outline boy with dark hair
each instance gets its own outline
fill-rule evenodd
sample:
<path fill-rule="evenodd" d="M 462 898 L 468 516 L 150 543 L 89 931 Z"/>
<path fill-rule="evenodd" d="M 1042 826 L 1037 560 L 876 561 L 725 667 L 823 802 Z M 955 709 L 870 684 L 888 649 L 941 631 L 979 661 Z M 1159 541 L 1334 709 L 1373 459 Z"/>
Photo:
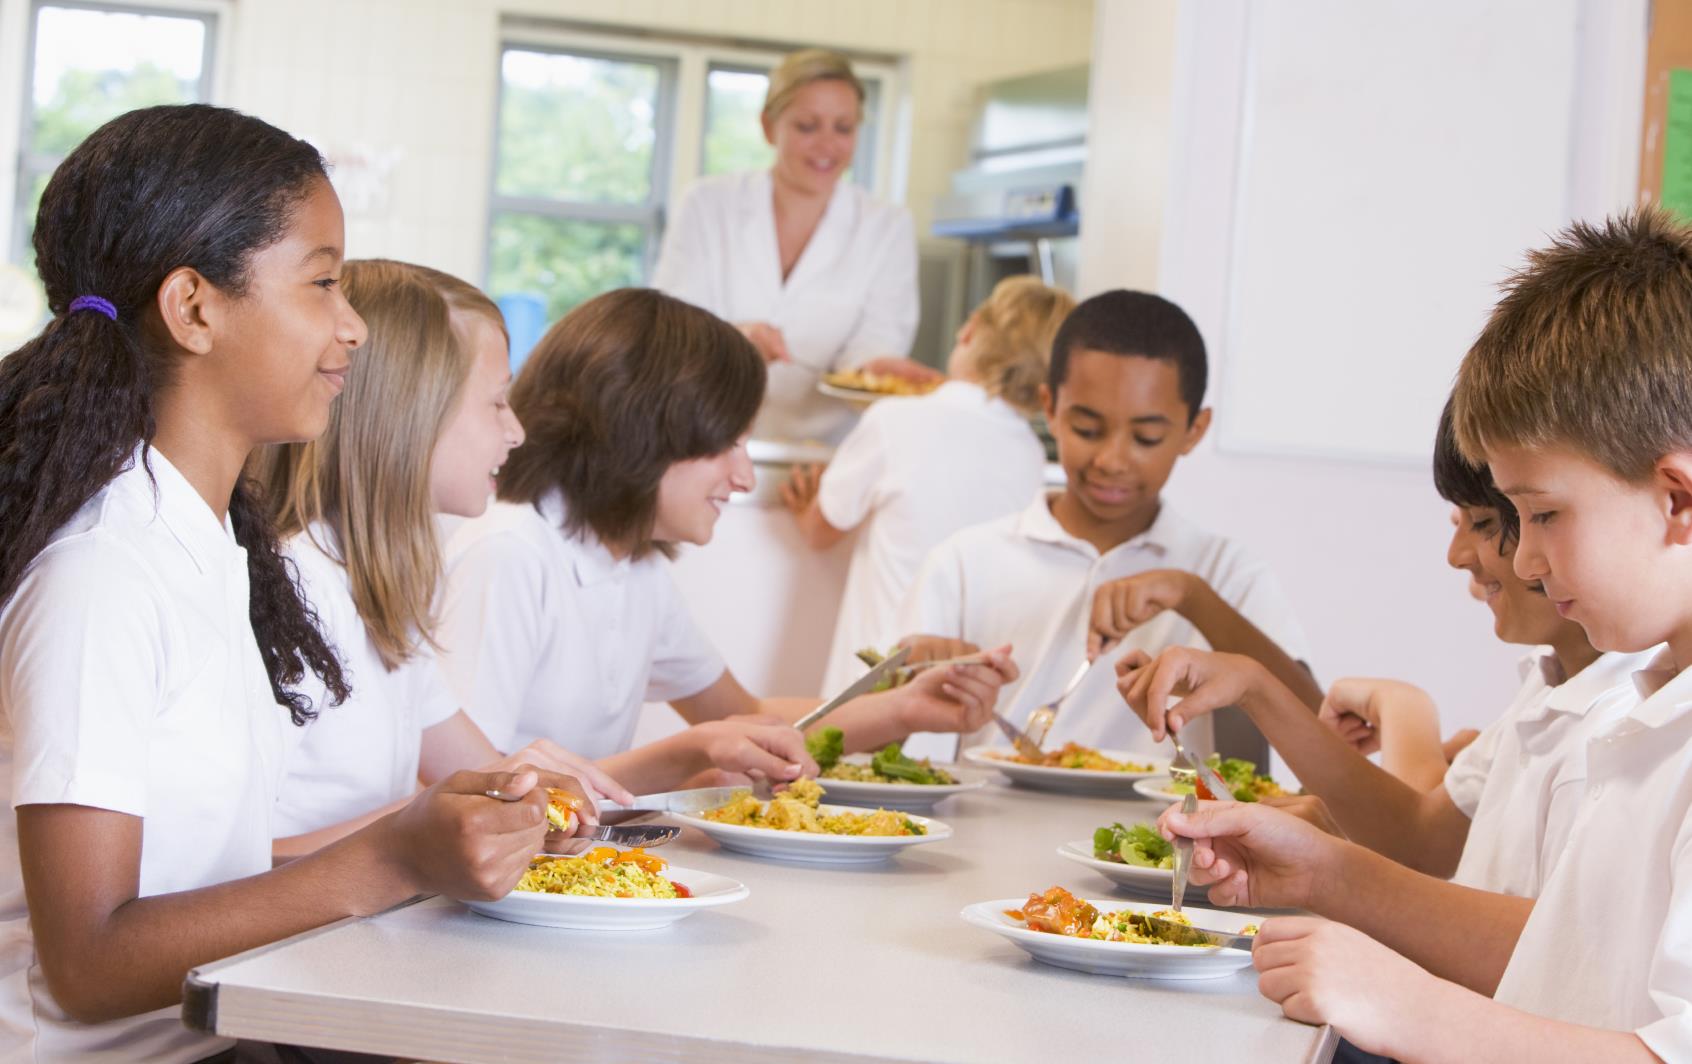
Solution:
<path fill-rule="evenodd" d="M 1162 501 L 1161 491 L 1177 460 L 1197 446 L 1209 426 L 1212 412 L 1202 405 L 1207 372 L 1204 344 L 1194 323 L 1178 306 L 1154 294 L 1117 290 L 1092 297 L 1076 307 L 1058 331 L 1041 401 L 1067 477 L 1067 488 L 1050 496 L 1042 491 L 1023 512 L 959 532 L 930 553 L 901 612 L 900 629 L 930 657 L 1012 643 L 1031 667 L 1001 707 L 1012 719 L 1059 695 L 1083 661 L 1173 645 L 1207 645 L 1250 655 L 1299 692 L 1314 710 L 1322 695 L 1303 664 L 1305 637 L 1274 577 L 1235 543 L 1190 524 Z M 1087 673 L 1058 717 L 1047 745 L 1075 741 L 1091 746 L 1151 750 L 1144 730 L 1120 712 L 1108 663 Z M 950 756 L 955 736 L 919 739 L 920 751 Z M 962 743 L 993 741 L 998 733 L 987 727 Z"/>
<path fill-rule="evenodd" d="M 1560 613 L 1578 622 L 1601 650 L 1635 653 L 1666 643 L 1650 666 L 1634 675 L 1637 691 L 1626 714 L 1587 744 L 1584 791 L 1563 852 L 1534 901 L 1475 891 L 1428 879 L 1266 809 L 1227 804 L 1188 816 L 1166 812 L 1164 829 L 1195 839 L 1195 880 L 1211 883 L 1214 902 L 1306 907 L 1351 923 L 1361 931 L 1304 917 L 1266 922 L 1253 953 L 1262 991 L 1296 1019 L 1331 1023 L 1363 1049 L 1414 1060 L 1692 1060 L 1692 668 L 1692 251 L 1692 233 L 1658 210 L 1648 209 L 1596 226 L 1577 224 L 1528 258 L 1463 364 L 1454 395 L 1455 431 L 1466 456 L 1485 463 L 1523 521 L 1513 566 L 1522 579 L 1540 581 Z M 1155 684 L 1136 709 L 1160 721 L 1168 686 Z"/>

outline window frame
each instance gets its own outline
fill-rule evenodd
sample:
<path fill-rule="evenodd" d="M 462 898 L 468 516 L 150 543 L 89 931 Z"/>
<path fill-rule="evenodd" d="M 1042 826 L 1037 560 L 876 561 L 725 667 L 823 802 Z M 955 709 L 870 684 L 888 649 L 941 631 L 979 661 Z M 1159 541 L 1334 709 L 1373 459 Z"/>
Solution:
<path fill-rule="evenodd" d="M 36 70 L 40 14 L 44 7 L 191 20 L 205 24 L 197 102 L 213 102 L 218 98 L 220 85 L 216 60 L 225 43 L 222 36 L 229 24 L 227 3 L 188 0 L 154 3 L 143 0 L 30 0 L 27 6 L 22 73 L 19 97 L 21 110 L 13 168 L 10 211 L 11 219 L 6 261 L 20 265 L 28 260 L 30 253 L 30 205 L 26 200 L 37 176 L 52 173 L 65 157 L 33 152 L 35 116 L 34 79 Z"/>
<path fill-rule="evenodd" d="M 533 213 L 564 221 L 643 225 L 646 235 L 641 273 L 650 280 L 670 211 L 693 182 L 703 176 L 709 73 L 713 67 L 766 72 L 794 48 L 783 44 L 751 45 L 683 35 L 650 34 L 509 17 L 501 26 L 495 57 L 496 94 L 482 269 L 484 287 L 491 285 L 493 266 L 493 229 L 496 216 L 505 210 Z M 656 64 L 669 66 L 670 80 L 661 79 L 655 123 L 654 173 L 647 203 L 630 212 L 622 205 L 590 204 L 539 197 L 513 197 L 499 194 L 500 122 L 506 90 L 502 59 L 510 49 Z M 853 178 L 878 198 L 901 201 L 905 174 L 897 143 L 898 131 L 905 122 L 904 73 L 898 60 L 847 53 L 877 108 L 870 138 L 860 138 L 855 170 L 867 159 L 868 180 Z"/>

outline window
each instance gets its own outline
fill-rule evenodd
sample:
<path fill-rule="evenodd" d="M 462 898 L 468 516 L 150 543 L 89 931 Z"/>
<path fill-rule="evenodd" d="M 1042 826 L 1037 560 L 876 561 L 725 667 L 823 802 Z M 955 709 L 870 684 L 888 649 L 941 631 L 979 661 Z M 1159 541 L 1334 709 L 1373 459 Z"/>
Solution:
<path fill-rule="evenodd" d="M 767 167 L 773 157 L 759 122 L 769 71 L 783 54 L 688 42 L 671 42 L 526 28 L 502 46 L 499 115 L 489 223 L 487 288 L 506 312 L 515 362 L 520 361 L 546 324 L 593 295 L 615 288 L 646 283 L 656 258 L 667 208 L 696 176 Z M 866 87 L 865 118 L 850 179 L 876 189 L 889 146 L 881 109 L 897 73 L 889 64 L 853 61 Z"/>
<path fill-rule="evenodd" d="M 30 63 L 22 126 L 11 256 L 13 262 L 32 264 L 30 241 L 38 201 L 54 169 L 77 144 L 98 126 L 126 111 L 151 105 L 203 101 L 210 97 L 215 17 L 212 13 L 72 2 L 37 2 L 32 13 Z"/>

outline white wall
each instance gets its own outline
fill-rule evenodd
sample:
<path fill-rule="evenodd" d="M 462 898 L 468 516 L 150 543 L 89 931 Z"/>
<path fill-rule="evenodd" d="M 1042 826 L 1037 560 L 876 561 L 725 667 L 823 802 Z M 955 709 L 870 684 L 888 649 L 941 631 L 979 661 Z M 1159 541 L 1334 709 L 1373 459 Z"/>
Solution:
<path fill-rule="evenodd" d="M 1426 466 L 1276 456 L 1218 449 L 1213 439 L 1177 468 L 1166 495 L 1193 518 L 1244 540 L 1275 567 L 1307 624 L 1320 678 L 1384 674 L 1418 682 L 1436 695 L 1448 728 L 1483 725 L 1498 713 L 1516 684 L 1512 651 L 1492 639 L 1489 613 L 1465 594 L 1464 579 L 1444 566 L 1449 510 L 1435 495 Z M 1212 398 L 1224 393 L 1230 354 L 1217 342 L 1225 333 L 1239 146 L 1247 131 L 1241 123 L 1242 72 L 1248 69 L 1244 0 L 1099 0 L 1095 55 L 1167 42 L 1175 57 L 1166 79 L 1154 85 L 1141 78 L 1128 98 L 1095 92 L 1092 103 L 1102 125 L 1092 139 L 1098 168 L 1089 173 L 1089 188 L 1114 187 L 1115 197 L 1090 196 L 1082 231 L 1083 285 L 1089 292 L 1120 285 L 1154 287 L 1187 307 L 1214 350 Z M 1570 169 L 1545 178 L 1569 187 L 1570 215 L 1592 215 L 1625 206 L 1632 199 L 1643 79 L 1644 2 L 1579 3 Z M 1308 26 L 1310 63 L 1358 43 L 1324 36 L 1329 27 L 1314 19 Z M 1461 23 L 1467 0 L 1417 3 L 1422 17 Z M 1155 269 L 1147 270 L 1145 248 L 1120 246 L 1127 231 L 1159 235 Z M 1429 140 L 1425 148 L 1462 167 L 1447 145 Z M 1415 213 L 1418 203 L 1394 201 L 1379 209 Z M 1406 105 L 1418 103 L 1416 83 L 1403 82 Z M 1113 124 L 1108 115 L 1126 106 L 1131 119 Z M 1151 203 L 1133 183 L 1164 192 Z M 1426 57 L 1431 77 L 1448 58 Z M 1430 436 L 1438 408 L 1424 410 Z M 1510 179 L 1529 184 L 1536 174 L 1522 171 Z M 1353 216 L 1327 224 L 1361 224 Z M 1285 373 L 1301 368 L 1289 355 Z"/>
<path fill-rule="evenodd" d="M 226 48 L 218 57 L 225 102 L 264 118 L 335 152 L 360 147 L 397 155 L 387 209 L 349 217 L 349 251 L 358 256 L 382 255 L 423 262 L 478 280 L 483 270 L 501 17 L 505 15 L 576 21 L 611 28 L 704 35 L 749 43 L 814 44 L 903 58 L 913 147 L 905 197 L 924 233 L 932 203 L 966 155 L 976 86 L 984 81 L 1086 62 L 1093 11 L 1089 0 L 856 0 L 852 4 L 778 0 L 241 0 L 231 6 Z M 16 148 L 15 117 L 21 111 L 22 43 L 27 0 L 1 1 L 0 63 L 0 186 L 8 185 Z M 10 232 L 11 195 L 0 198 L 0 232 Z"/>

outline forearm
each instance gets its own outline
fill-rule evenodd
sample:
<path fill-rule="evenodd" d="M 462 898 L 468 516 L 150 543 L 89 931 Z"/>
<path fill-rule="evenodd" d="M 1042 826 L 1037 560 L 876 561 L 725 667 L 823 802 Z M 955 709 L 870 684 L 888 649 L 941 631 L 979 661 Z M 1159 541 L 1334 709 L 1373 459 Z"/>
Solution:
<path fill-rule="evenodd" d="M 1327 873 L 1317 878 L 1307 907 L 1318 914 L 1355 927 L 1439 977 L 1488 996 L 1494 992 L 1533 906 L 1532 900 L 1476 890 L 1425 875 L 1354 843 L 1334 842 L 1336 858 Z"/>
<path fill-rule="evenodd" d="M 315 852 L 333 843 L 345 838 L 370 825 L 385 816 L 402 808 L 412 799 L 409 795 L 358 817 L 308 833 L 274 839 L 272 843 L 272 860 L 278 865 Z"/>
<path fill-rule="evenodd" d="M 433 784 L 457 771 L 488 765 L 498 761 L 503 755 L 464 711 L 460 710 L 451 717 L 423 731 L 419 765 L 419 777 L 425 785 Z"/>
<path fill-rule="evenodd" d="M 106 919 L 54 948 L 38 940 L 38 948 L 49 986 L 60 1005 L 81 1022 L 98 1023 L 171 1005 L 180 1000 L 183 979 L 192 968 L 297 934 L 348 916 L 370 915 L 394 906 L 419 892 L 408 876 L 383 857 L 375 839 L 384 829 L 379 825 L 267 873 L 198 890 L 134 899 L 115 908 Z"/>
<path fill-rule="evenodd" d="M 1414 696 L 1385 696 L 1377 715 L 1382 769 L 1423 794 L 1435 789 L 1443 782 L 1448 766 L 1439 729 L 1438 717 L 1431 704 L 1424 701 L 1407 702 L 1400 699 Z"/>
<path fill-rule="evenodd" d="M 1307 667 L 1290 656 L 1278 645 L 1224 600 L 1204 581 L 1194 577 L 1180 608 L 1181 614 L 1189 620 L 1215 651 L 1247 656 L 1260 663 L 1313 712 L 1322 704 L 1323 692 Z"/>
<path fill-rule="evenodd" d="M 1469 989 L 1429 977 L 1426 986 L 1409 1001 L 1393 1002 L 1394 1029 L 1365 1046 L 1408 1064 L 1471 1064 L 1478 1061 L 1511 1064 L 1524 1059 L 1547 1064 L 1578 1064 L 1598 1060 L 1620 1064 L 1649 1064 L 1660 1060 L 1633 1032 L 1598 1029 L 1547 1019 L 1499 1003 Z"/>
<path fill-rule="evenodd" d="M 649 794 L 672 789 L 688 778 L 711 767 L 709 760 L 687 730 L 637 748 L 600 759 L 595 764 L 634 794 Z"/>
<path fill-rule="evenodd" d="M 834 710 L 822 720 L 808 729 L 806 734 L 813 734 L 825 727 L 839 728 L 843 733 L 844 748 L 847 753 L 880 749 L 890 743 L 903 741 L 909 734 L 899 707 L 900 696 L 893 690 L 858 697 Z M 822 704 L 816 699 L 782 698 L 766 698 L 759 702 L 759 712 L 795 722 Z"/>
<path fill-rule="evenodd" d="M 1441 799 L 1418 791 L 1365 758 L 1320 721 L 1281 683 L 1260 683 L 1241 700 L 1241 706 L 1308 791 L 1324 799 L 1340 826 L 1354 841 L 1407 866 L 1433 875 L 1448 876 L 1454 871 L 1466 836 L 1460 814 L 1453 809 L 1441 818 Z"/>
<path fill-rule="evenodd" d="M 795 523 L 801 537 L 810 548 L 820 551 L 828 549 L 845 537 L 846 531 L 834 527 L 822 514 L 817 501 L 813 498 L 804 508 L 795 513 Z"/>

